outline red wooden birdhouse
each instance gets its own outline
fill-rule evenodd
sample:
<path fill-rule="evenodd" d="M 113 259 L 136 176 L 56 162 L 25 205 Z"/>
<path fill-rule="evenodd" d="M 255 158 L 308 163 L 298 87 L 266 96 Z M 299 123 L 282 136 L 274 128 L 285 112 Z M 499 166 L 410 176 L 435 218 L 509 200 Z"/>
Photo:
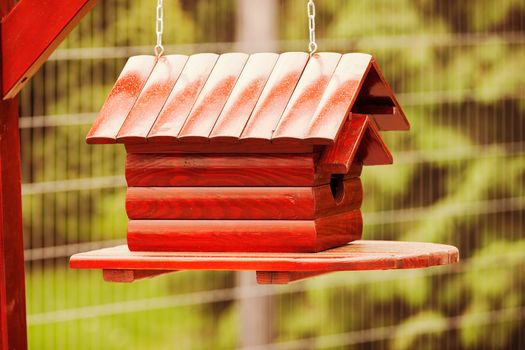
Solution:
<path fill-rule="evenodd" d="M 126 178 L 128 186 L 126 205 L 129 222 L 127 234 L 130 251 L 315 252 L 342 245 L 361 238 L 362 227 L 361 205 L 363 194 L 360 177 L 362 165 L 392 164 L 392 157 L 378 131 L 409 129 L 409 124 L 372 56 L 364 54 L 319 53 L 311 57 L 306 53 L 289 52 L 284 54 L 262 53 L 249 55 L 241 53 L 181 55 L 131 57 L 127 63 L 87 137 L 88 144 L 124 143 L 127 151 Z"/>

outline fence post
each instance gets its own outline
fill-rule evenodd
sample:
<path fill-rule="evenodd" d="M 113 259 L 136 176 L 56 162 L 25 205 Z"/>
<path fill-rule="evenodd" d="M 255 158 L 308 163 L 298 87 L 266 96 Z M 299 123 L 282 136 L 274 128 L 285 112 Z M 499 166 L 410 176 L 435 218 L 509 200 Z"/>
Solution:
<path fill-rule="evenodd" d="M 255 272 L 237 272 L 237 283 L 239 290 L 238 298 L 239 312 L 239 334 L 238 345 L 240 349 L 256 346 L 261 346 L 272 343 L 274 338 L 273 311 L 274 297 L 270 295 L 256 297 L 250 296 L 254 291 L 271 293 L 272 286 L 258 286 L 255 277 Z M 236 50 L 243 52 L 274 52 L 278 50 L 277 43 L 279 29 L 278 14 L 278 0 L 237 0 L 236 33 Z"/>

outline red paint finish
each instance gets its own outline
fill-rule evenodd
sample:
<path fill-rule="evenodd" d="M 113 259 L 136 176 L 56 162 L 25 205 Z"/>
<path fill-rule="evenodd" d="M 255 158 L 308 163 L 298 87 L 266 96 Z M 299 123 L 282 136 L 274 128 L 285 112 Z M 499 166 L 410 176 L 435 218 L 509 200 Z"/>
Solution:
<path fill-rule="evenodd" d="M 24 270 L 24 255 L 21 197 L 21 179 L 20 146 L 18 123 L 18 102 L 16 98 L 8 101 L 0 101 L 0 349 L 5 350 L 18 349 L 27 350 Z"/>
<path fill-rule="evenodd" d="M 269 143 L 263 144 L 242 143 L 242 145 L 237 144 L 219 143 L 211 145 L 209 143 L 201 144 L 182 144 L 162 143 L 140 144 L 129 144 L 125 145 L 126 149 L 128 153 L 157 154 L 180 153 L 196 154 L 205 153 L 246 154 L 291 153 L 301 153 L 305 154 L 314 152 L 314 147 L 311 145 L 296 144 L 290 145 L 277 145 Z"/>
<path fill-rule="evenodd" d="M 392 164 L 393 160 L 391 155 L 378 133 L 377 129 L 367 116 L 352 114 L 351 118 L 344 124 L 341 134 L 334 145 L 328 147 L 321 157 L 317 166 L 318 171 L 330 173 L 345 174 L 350 170 L 351 165 L 356 158 L 364 164 L 367 165 Z"/>
<path fill-rule="evenodd" d="M 114 143 L 121 127 L 132 109 L 142 89 L 150 75 L 156 63 L 156 58 L 152 56 L 134 56 L 129 59 L 104 104 L 96 120 L 86 138 L 87 143 L 91 144 L 108 143 Z"/>
<path fill-rule="evenodd" d="M 178 139 L 185 142 L 206 141 L 237 81 L 249 56 L 249 55 L 241 53 L 228 53 L 220 56 L 216 64 L 199 96 L 178 136 Z"/>
<path fill-rule="evenodd" d="M 67 35 L 79 22 L 85 14 L 91 10 L 95 4 L 96 0 L 45 0 L 24 0 L 18 2 L 16 6 L 3 18 L 1 26 L 3 66 L 2 72 L 2 90 L 4 98 L 14 98 Z M 12 0 L 6 3 L 12 4 Z"/>
<path fill-rule="evenodd" d="M 293 282 L 302 280 L 330 273 L 325 271 L 320 272 L 318 271 L 301 271 L 297 272 L 293 271 L 256 271 L 256 279 L 258 284 L 288 284 Z"/>
<path fill-rule="evenodd" d="M 353 53 L 343 55 L 340 60 L 334 73 L 319 103 L 307 128 L 304 137 L 305 141 L 312 144 L 332 144 L 336 138 L 348 115 L 350 107 L 354 104 L 360 90 L 362 83 L 371 63 L 372 57 L 366 54 Z"/>
<path fill-rule="evenodd" d="M 232 252 L 314 252 L 341 245 L 361 237 L 362 227 L 361 215 L 359 210 L 313 220 L 131 220 L 128 225 L 127 238 L 128 246 L 131 251 L 202 251 L 211 252 L 215 251 Z"/>
<path fill-rule="evenodd" d="M 126 199 L 126 209 L 129 219 L 190 219 L 194 220 L 207 219 L 220 219 L 233 220 L 244 219 L 299 220 L 315 219 L 324 216 L 360 208 L 363 196 L 361 182 L 356 178 L 341 182 L 341 193 L 338 201 L 334 200 L 329 184 L 316 187 L 186 187 L 132 187 L 128 188 Z"/>
<path fill-rule="evenodd" d="M 107 282 L 130 283 L 138 280 L 149 279 L 160 275 L 177 272 L 176 271 L 148 270 L 122 270 L 104 269 L 103 272 L 103 279 Z"/>
<path fill-rule="evenodd" d="M 336 248 L 316 253 L 255 253 L 209 252 L 204 254 L 197 252 L 130 252 L 126 245 L 73 255 L 70 261 L 71 268 L 94 269 L 153 270 L 234 270 L 324 272 L 360 270 L 376 270 L 418 268 L 455 263 L 459 261 L 459 254 L 457 248 L 447 245 L 427 243 L 411 242 L 379 241 L 355 241 L 349 244 Z"/>
<path fill-rule="evenodd" d="M 303 138 L 307 127 L 314 112 L 317 107 L 326 88 L 334 72 L 341 57 L 341 54 L 335 53 L 320 53 L 314 55 L 309 61 L 279 122 L 276 127 L 272 137 L 272 142 L 281 141 L 296 141 Z"/>
<path fill-rule="evenodd" d="M 235 86 L 210 135 L 211 141 L 227 141 L 234 142 L 238 140 L 274 67 L 278 59 L 279 55 L 274 53 L 259 53 L 250 56 Z"/>
<path fill-rule="evenodd" d="M 152 128 L 148 135 L 147 142 L 176 142 L 179 133 L 190 112 L 192 107 L 209 77 L 211 72 L 217 61 L 219 55 L 204 53 L 190 56 L 182 72 Z"/>
<path fill-rule="evenodd" d="M 392 130 L 407 130 L 411 127 L 392 90 L 382 74 L 374 59 L 372 59 L 372 65 L 361 87 L 358 98 L 351 110 L 355 114 L 370 114 L 378 126 L 379 130 L 389 131 Z M 378 117 L 376 119 L 376 113 L 368 113 L 379 109 Z M 390 108 L 390 112 L 385 115 L 384 112 L 386 108 Z"/>
<path fill-rule="evenodd" d="M 255 140 L 270 141 L 274 130 L 284 111 L 308 61 L 309 54 L 298 52 L 288 52 L 280 55 L 278 60 L 258 101 L 246 126 L 241 135 L 241 140 Z"/>
<path fill-rule="evenodd" d="M 145 142 L 148 134 L 165 103 L 185 65 L 188 57 L 181 55 L 170 55 L 159 58 L 155 66 L 134 105 L 120 129 L 117 138 L 117 142 Z"/>
<path fill-rule="evenodd" d="M 198 154 L 193 155 L 183 154 L 162 154 L 158 155 L 142 154 L 128 154 L 126 164 L 126 177 L 128 186 L 150 187 L 193 186 L 313 186 L 316 182 L 315 168 L 313 155 L 284 154 L 274 155 L 232 155 L 212 154 L 208 155 Z"/>

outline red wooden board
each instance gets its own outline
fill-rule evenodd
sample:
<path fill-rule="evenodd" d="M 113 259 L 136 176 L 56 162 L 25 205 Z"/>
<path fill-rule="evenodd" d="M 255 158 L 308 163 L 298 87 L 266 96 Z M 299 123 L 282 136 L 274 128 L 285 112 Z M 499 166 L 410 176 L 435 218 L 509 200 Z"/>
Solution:
<path fill-rule="evenodd" d="M 275 272 L 300 272 L 304 274 L 316 274 L 339 271 L 377 270 L 419 268 L 455 263 L 459 261 L 459 253 L 456 247 L 446 245 L 429 243 L 382 241 L 356 241 L 343 246 L 317 253 L 225 253 L 153 252 L 130 252 L 126 245 L 77 254 L 71 257 L 70 264 L 71 268 L 92 269 L 137 270 L 158 270 L 162 271 L 177 270 L 245 270 Z"/>
<path fill-rule="evenodd" d="M 217 251 L 256 252 L 314 252 L 341 245 L 353 240 L 360 239 L 362 231 L 362 220 L 360 210 L 355 210 L 340 214 L 324 217 L 314 220 L 131 220 L 128 225 L 127 239 L 130 250 L 135 251 L 205 251 L 210 252 Z"/>
<path fill-rule="evenodd" d="M 210 155 L 166 154 L 155 155 L 147 154 L 128 154 L 126 162 L 126 177 L 128 186 L 151 187 L 163 186 L 167 187 L 174 186 L 312 186 L 316 184 L 317 178 L 315 171 L 314 159 L 312 154 L 302 155 L 298 154 L 266 155 L 228 155 L 214 154 Z"/>
<path fill-rule="evenodd" d="M 229 220 L 248 219 L 293 220 L 307 220 L 360 208 L 363 196 L 362 186 L 359 177 L 339 183 L 333 196 L 330 184 L 316 187 L 129 187 L 126 196 L 126 211 L 130 219 L 189 219 L 193 220 L 206 219 L 225 219 Z"/>
<path fill-rule="evenodd" d="M 85 14 L 91 11 L 97 0 L 25 0 L 17 2 L 16 6 L 9 12 L 2 13 L 2 21 L 1 25 L 2 63 L 2 89 L 4 98 L 14 98 L 69 33 L 73 30 Z"/>

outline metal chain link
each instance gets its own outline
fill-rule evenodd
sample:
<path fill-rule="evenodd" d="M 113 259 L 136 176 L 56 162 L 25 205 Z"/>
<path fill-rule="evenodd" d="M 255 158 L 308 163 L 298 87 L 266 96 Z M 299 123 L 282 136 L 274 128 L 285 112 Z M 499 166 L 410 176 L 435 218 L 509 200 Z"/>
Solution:
<path fill-rule="evenodd" d="M 157 4 L 156 13 L 156 36 L 157 42 L 155 47 L 154 50 L 156 56 L 159 57 L 164 53 L 164 48 L 162 44 L 163 26 L 163 0 L 158 0 Z"/>
<path fill-rule="evenodd" d="M 310 56 L 314 55 L 317 50 L 318 46 L 316 42 L 315 31 L 315 22 L 316 10 L 314 0 L 308 0 L 307 7 L 309 26 L 309 39 L 310 41 L 308 46 L 309 50 Z"/>

